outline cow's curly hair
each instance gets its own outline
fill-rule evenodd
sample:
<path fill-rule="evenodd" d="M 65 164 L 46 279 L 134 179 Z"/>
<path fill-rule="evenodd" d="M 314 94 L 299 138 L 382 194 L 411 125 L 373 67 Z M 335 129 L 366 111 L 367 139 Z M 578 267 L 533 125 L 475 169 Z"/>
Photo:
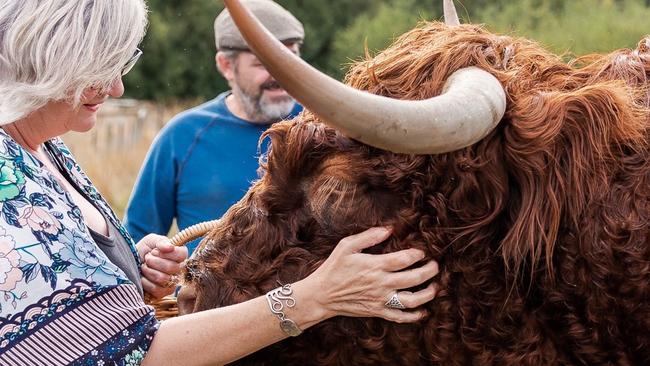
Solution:
<path fill-rule="evenodd" d="M 507 112 L 493 133 L 468 148 L 439 155 L 402 155 L 379 150 L 349 139 L 321 122 L 307 110 L 294 120 L 276 124 L 264 135 L 273 141 L 261 177 L 242 200 L 228 211 L 221 223 L 202 243 L 195 258 L 188 264 L 187 281 L 198 293 L 195 311 L 248 300 L 278 286 L 307 276 L 326 258 L 340 238 L 375 225 L 394 225 L 394 235 L 373 251 L 386 252 L 411 247 L 422 248 L 441 265 L 438 297 L 426 306 L 431 314 L 419 324 L 400 325 L 377 319 L 334 318 L 313 327 L 300 337 L 279 343 L 242 360 L 240 364 L 315 365 L 517 365 L 586 364 L 650 365 L 650 170 L 648 135 L 650 99 L 650 37 L 641 41 L 636 49 L 583 57 L 568 63 L 529 40 L 491 34 L 480 26 L 466 25 L 450 28 L 439 22 L 427 22 L 400 37 L 389 49 L 355 64 L 346 77 L 347 84 L 376 94 L 403 99 L 425 99 L 439 94 L 446 79 L 456 70 L 475 65 L 495 75 L 507 93 Z"/>

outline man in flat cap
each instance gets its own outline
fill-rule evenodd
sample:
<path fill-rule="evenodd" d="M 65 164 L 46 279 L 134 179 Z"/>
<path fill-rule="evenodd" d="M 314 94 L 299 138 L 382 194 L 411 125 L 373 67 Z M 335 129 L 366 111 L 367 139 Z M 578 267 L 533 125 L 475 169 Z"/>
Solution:
<path fill-rule="evenodd" d="M 216 64 L 219 71 L 228 82 L 232 90 L 220 94 L 213 100 L 175 116 L 162 130 L 152 145 L 138 178 L 128 205 L 125 222 L 129 232 L 137 242 L 147 233 L 167 234 L 175 218 L 180 230 L 197 223 L 218 218 L 233 204 L 241 198 L 257 175 L 258 159 L 258 141 L 262 133 L 274 122 L 293 117 L 302 109 L 273 78 L 250 50 L 225 9 L 217 17 L 214 24 L 217 51 Z M 244 0 L 242 1 L 276 38 L 298 55 L 304 37 L 303 25 L 292 14 L 271 0 Z M 187 245 L 191 253 L 199 241 L 195 241 Z"/>

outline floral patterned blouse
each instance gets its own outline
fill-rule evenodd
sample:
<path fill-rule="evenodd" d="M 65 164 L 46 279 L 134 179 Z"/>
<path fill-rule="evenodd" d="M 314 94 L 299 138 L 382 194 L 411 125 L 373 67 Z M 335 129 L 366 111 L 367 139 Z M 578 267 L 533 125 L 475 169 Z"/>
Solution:
<path fill-rule="evenodd" d="M 79 208 L 69 195 L 42 164 L 0 128 L 0 365 L 138 365 L 142 360 L 159 325 L 150 306 L 145 305 L 135 286 L 119 268 L 110 262 L 92 239 Z M 59 167 L 66 170 L 73 184 L 85 193 L 127 240 L 139 267 L 140 263 L 133 241 L 106 202 L 96 190 L 61 140 L 57 138 L 46 142 L 45 146 Z"/>

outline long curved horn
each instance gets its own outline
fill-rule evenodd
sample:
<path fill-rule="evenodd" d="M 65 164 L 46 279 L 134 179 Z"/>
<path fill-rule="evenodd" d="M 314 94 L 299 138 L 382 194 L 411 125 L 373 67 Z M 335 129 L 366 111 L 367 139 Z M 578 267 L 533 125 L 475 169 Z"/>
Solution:
<path fill-rule="evenodd" d="M 345 85 L 316 70 L 291 52 L 268 32 L 250 12 L 237 0 L 224 0 L 231 15 L 250 47 L 271 74 L 289 93 L 326 123 L 352 138 L 372 146 L 398 153 L 435 154 L 453 151 L 471 145 L 485 137 L 500 121 L 505 111 L 506 99 L 503 88 L 497 79 L 486 71 L 473 67 L 459 70 L 449 77 L 440 96 L 420 101 L 398 100 L 367 93 Z"/>
<path fill-rule="evenodd" d="M 443 10 L 445 22 L 448 26 L 459 26 L 460 22 L 455 7 L 453 0 L 444 0 L 443 5 Z"/>

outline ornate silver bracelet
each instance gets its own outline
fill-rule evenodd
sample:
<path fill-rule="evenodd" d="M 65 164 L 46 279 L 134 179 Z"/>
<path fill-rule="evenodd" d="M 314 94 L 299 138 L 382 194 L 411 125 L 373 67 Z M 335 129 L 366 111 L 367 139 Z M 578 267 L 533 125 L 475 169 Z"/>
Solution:
<path fill-rule="evenodd" d="M 284 312 L 285 306 L 288 308 L 293 308 L 296 304 L 295 299 L 291 296 L 294 292 L 291 288 L 291 284 L 287 284 L 268 292 L 266 296 L 271 312 L 280 319 L 280 328 L 286 335 L 294 337 L 299 335 L 303 332 L 294 321 L 287 318 Z"/>

